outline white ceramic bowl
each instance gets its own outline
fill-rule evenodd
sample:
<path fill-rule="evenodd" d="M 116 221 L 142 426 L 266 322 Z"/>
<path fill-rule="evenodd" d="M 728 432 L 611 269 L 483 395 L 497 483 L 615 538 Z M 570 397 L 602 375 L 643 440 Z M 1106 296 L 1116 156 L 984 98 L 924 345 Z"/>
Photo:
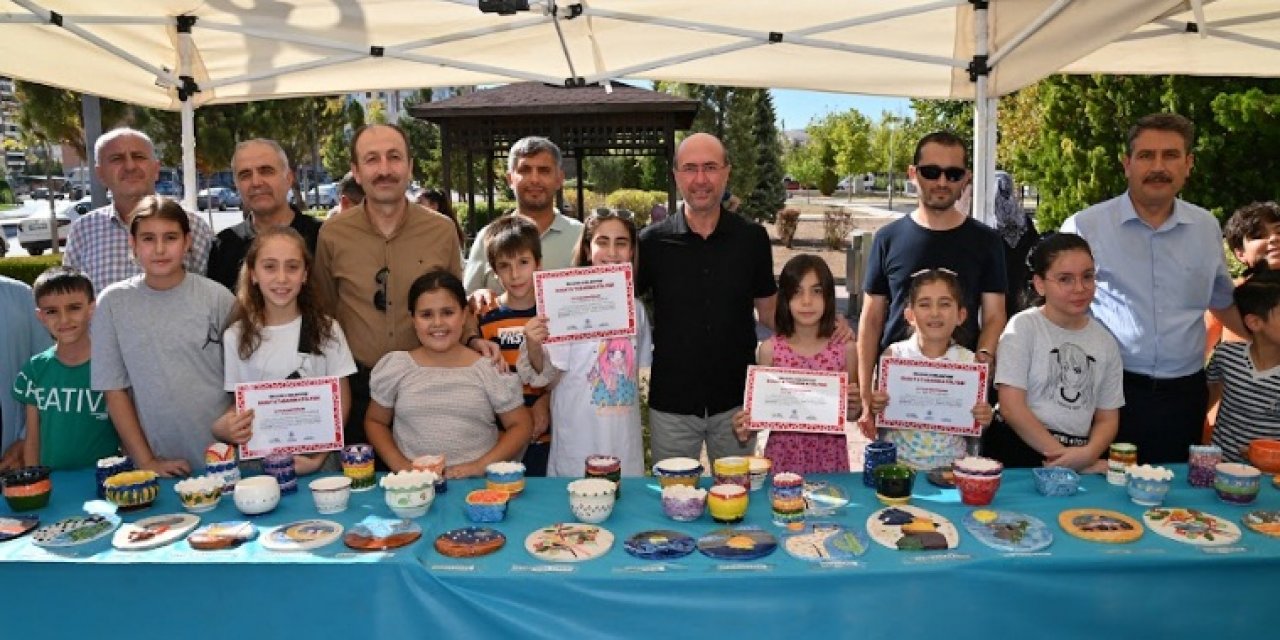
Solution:
<path fill-rule="evenodd" d="M 381 483 L 385 491 L 385 502 L 398 517 L 412 519 L 426 514 L 435 496 L 435 481 L 438 476 L 432 472 L 411 470 L 394 473 L 384 476 Z"/>
<path fill-rule="evenodd" d="M 281 496 L 279 484 L 274 477 L 265 475 L 246 478 L 239 481 L 235 484 L 234 501 L 237 508 L 246 515 L 256 515 L 269 512 L 278 506 Z"/>
<path fill-rule="evenodd" d="M 175 491 L 178 495 L 184 508 L 191 513 L 202 513 L 214 509 L 220 501 L 223 482 L 220 476 L 205 475 L 181 480 L 175 484 Z"/>
<path fill-rule="evenodd" d="M 329 476 L 310 481 L 309 485 L 317 511 L 321 514 L 335 514 L 345 511 L 348 505 L 351 492 L 352 479 L 345 476 Z"/>
<path fill-rule="evenodd" d="M 611 514 L 616 500 L 616 484 L 612 481 L 600 478 L 589 478 L 572 481 L 568 486 L 571 511 L 578 520 L 585 523 L 594 524 L 605 521 Z"/>

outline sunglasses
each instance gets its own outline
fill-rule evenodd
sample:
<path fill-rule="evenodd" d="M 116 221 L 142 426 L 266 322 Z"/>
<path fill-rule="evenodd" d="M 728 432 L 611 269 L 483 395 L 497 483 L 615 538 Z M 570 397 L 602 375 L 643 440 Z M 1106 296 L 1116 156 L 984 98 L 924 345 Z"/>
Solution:
<path fill-rule="evenodd" d="M 379 290 L 375 292 L 373 299 L 373 303 L 377 311 L 386 312 L 387 308 L 387 283 L 389 276 L 389 268 L 384 267 L 375 274 L 375 282 L 380 286 Z"/>
<path fill-rule="evenodd" d="M 925 165 L 916 167 L 917 174 L 928 180 L 937 180 L 944 174 L 949 182 L 958 182 L 964 179 L 967 174 L 967 170 L 962 167 L 948 167 L 944 168 L 937 165 Z"/>
<path fill-rule="evenodd" d="M 593 210 L 592 217 L 596 219 L 618 219 L 631 220 L 634 216 L 633 212 L 627 209 L 619 208 L 598 207 Z"/>

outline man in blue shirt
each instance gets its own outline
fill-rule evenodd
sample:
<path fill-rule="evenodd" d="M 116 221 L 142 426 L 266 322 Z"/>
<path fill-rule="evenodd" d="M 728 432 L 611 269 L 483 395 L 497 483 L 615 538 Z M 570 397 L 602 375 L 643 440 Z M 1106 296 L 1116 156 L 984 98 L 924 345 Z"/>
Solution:
<path fill-rule="evenodd" d="M 1177 114 L 1155 114 L 1142 117 L 1130 130 L 1123 164 L 1129 187 L 1127 193 L 1079 212 L 1064 222 L 1061 231 L 1078 233 L 1090 242 L 1097 267 L 1097 290 L 1090 311 L 1118 341 L 1124 365 L 1124 397 L 1117 441 L 1137 444 L 1140 462 L 1186 462 L 1189 445 L 1198 442 L 1208 402 L 1204 369 L 1205 313 L 1206 308 L 1232 330 L 1242 328 L 1239 314 L 1232 303 L 1232 282 L 1226 267 L 1219 224 L 1212 214 L 1177 197 L 1193 167 L 1194 124 Z"/>
<path fill-rule="evenodd" d="M 0 383 L 10 388 L 21 369 L 32 356 L 43 351 L 52 345 L 52 338 L 37 318 L 35 302 L 31 288 L 24 283 L 0 275 L 0 339 Z M 7 392 L 0 394 L 0 470 L 21 466 L 22 440 L 25 434 L 25 408 Z"/>

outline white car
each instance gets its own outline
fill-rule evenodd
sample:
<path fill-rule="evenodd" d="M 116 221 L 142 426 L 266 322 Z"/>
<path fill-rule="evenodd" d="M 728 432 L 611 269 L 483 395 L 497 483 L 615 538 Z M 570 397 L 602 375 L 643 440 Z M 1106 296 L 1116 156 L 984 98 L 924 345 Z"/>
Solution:
<path fill-rule="evenodd" d="M 41 201 L 45 206 L 39 207 L 40 210 L 19 221 L 18 226 L 18 242 L 29 255 L 39 255 L 51 248 L 50 219 L 47 207 L 47 201 Z M 71 223 L 80 218 L 82 214 L 77 209 L 74 203 L 63 201 L 55 201 L 56 215 L 58 230 L 59 246 L 65 245 Z"/>

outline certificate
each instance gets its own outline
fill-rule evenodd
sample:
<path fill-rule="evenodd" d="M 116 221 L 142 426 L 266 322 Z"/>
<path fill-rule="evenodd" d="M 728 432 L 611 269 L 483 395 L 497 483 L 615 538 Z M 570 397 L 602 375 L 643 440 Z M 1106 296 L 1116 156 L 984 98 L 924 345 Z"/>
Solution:
<path fill-rule="evenodd" d="M 753 365 L 748 367 L 744 406 L 744 410 L 748 417 L 748 428 L 754 430 L 764 429 L 819 433 L 843 433 L 845 428 L 848 372 L 818 371 Z"/>
<path fill-rule="evenodd" d="M 879 427 L 921 430 L 968 436 L 981 435 L 981 427 L 974 419 L 972 413 L 974 406 L 985 398 L 987 388 L 988 366 L 982 363 L 961 363 L 937 360 L 894 358 L 883 358 L 880 362 L 878 390 L 888 393 L 889 403 L 877 421 Z"/>
<path fill-rule="evenodd" d="M 247 443 L 239 446 L 240 459 L 260 458 L 274 452 L 296 454 L 328 451 L 341 449 L 343 445 L 342 411 L 339 380 L 336 376 L 236 384 L 236 411 L 254 410 L 253 435 Z"/>
<path fill-rule="evenodd" d="M 534 272 L 534 279 L 537 313 L 548 318 L 548 344 L 630 336 L 636 334 L 636 317 L 632 269 L 630 263 Z"/>

